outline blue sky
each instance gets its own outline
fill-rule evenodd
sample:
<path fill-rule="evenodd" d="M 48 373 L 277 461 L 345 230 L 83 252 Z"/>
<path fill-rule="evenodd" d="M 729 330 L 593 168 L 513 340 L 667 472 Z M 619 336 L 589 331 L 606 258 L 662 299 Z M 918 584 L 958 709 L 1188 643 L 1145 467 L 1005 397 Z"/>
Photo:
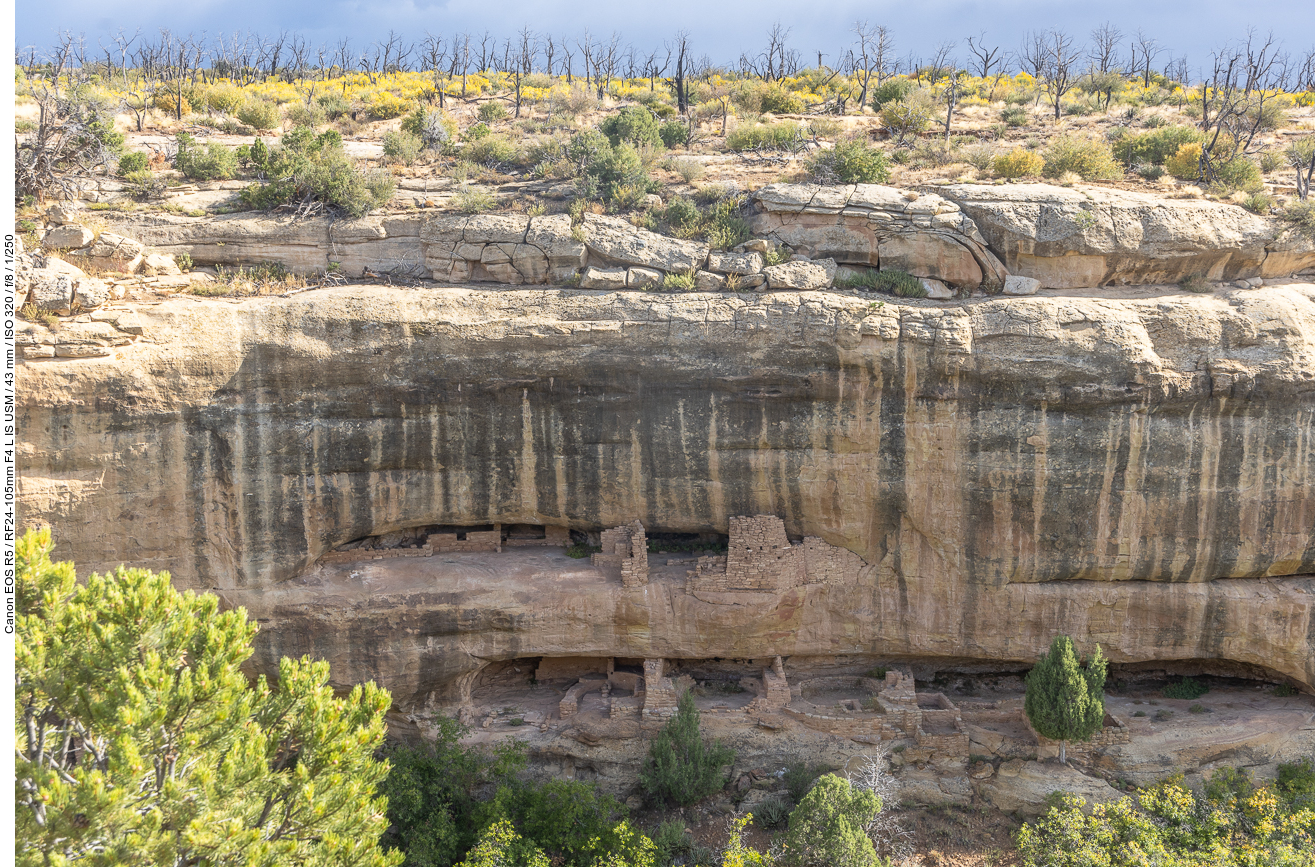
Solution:
<path fill-rule="evenodd" d="M 765 32 L 778 20 L 792 31 L 788 43 L 813 63 L 819 50 L 832 58 L 853 40 L 848 28 L 859 18 L 891 27 L 899 54 L 930 54 L 942 41 L 957 41 L 985 30 L 987 39 L 1014 49 L 1029 29 L 1060 27 L 1084 37 L 1094 27 L 1108 20 L 1130 35 L 1140 28 L 1196 67 L 1206 59 L 1211 48 L 1245 34 L 1250 27 L 1279 34 L 1292 54 L 1302 54 L 1315 43 L 1315 18 L 1308 0 L 1268 0 L 1264 2 L 1108 0 L 1103 2 L 1065 3 L 1013 0 L 989 3 L 940 0 L 880 2 L 845 0 L 728 0 L 661 0 L 645 3 L 610 0 L 407 0 L 383 4 L 342 0 L 238 0 L 234 3 L 211 0 L 17 0 L 17 45 L 48 45 L 59 28 L 85 33 L 92 45 L 118 30 L 152 32 L 166 26 L 176 32 L 298 31 L 314 42 L 328 43 L 349 35 L 360 49 L 392 28 L 413 39 L 429 32 L 490 31 L 499 36 L 513 35 L 520 27 L 577 38 L 585 29 L 607 38 L 614 30 L 637 48 L 658 45 L 680 28 L 690 30 L 696 55 L 707 54 L 716 62 L 733 63 L 741 52 L 756 53 L 765 45 Z"/>

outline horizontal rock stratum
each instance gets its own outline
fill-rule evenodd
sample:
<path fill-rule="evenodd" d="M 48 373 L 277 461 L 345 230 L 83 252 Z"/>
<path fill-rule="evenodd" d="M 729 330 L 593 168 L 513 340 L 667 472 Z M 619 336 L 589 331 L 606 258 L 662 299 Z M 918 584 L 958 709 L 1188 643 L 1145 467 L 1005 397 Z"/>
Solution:
<path fill-rule="evenodd" d="M 143 337 L 102 359 L 33 361 L 19 366 L 20 523 L 53 525 L 59 553 L 91 571 L 126 563 L 170 571 L 181 585 L 215 590 L 261 619 L 263 664 L 280 653 L 313 652 L 331 659 L 338 682 L 376 677 L 394 689 L 401 707 L 454 699 L 462 677 L 486 661 L 544 654 L 682 657 L 867 654 L 951 660 L 1030 661 L 1060 632 L 1103 645 L 1113 661 L 1216 660 L 1315 684 L 1315 286 L 1295 284 L 1209 297 L 1178 295 L 1136 300 L 1047 297 L 982 299 L 950 305 L 805 291 L 755 295 L 348 287 L 238 302 L 181 298 L 138 310 Z M 659 581 L 634 591 L 602 580 L 582 561 L 577 578 L 473 572 L 402 581 L 391 567 L 318 566 L 323 554 L 350 539 L 428 524 L 541 523 L 591 531 L 639 520 L 651 532 L 724 532 L 733 515 L 778 515 L 793 538 L 813 536 L 857 554 L 867 564 L 851 584 L 812 586 L 748 604 L 712 604 Z"/>

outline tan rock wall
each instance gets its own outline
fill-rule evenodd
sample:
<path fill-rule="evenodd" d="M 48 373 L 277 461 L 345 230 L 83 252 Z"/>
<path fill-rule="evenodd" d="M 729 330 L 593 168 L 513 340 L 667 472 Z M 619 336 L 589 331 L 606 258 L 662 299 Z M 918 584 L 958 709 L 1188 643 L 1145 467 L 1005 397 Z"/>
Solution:
<path fill-rule="evenodd" d="M 142 339 L 104 359 L 30 362 L 19 366 L 20 523 L 54 525 L 59 554 L 91 572 L 126 563 L 171 571 L 180 585 L 215 590 L 263 619 L 261 659 L 307 651 L 331 660 L 342 682 L 375 677 L 391 685 L 403 704 L 450 698 L 462 676 L 485 661 L 523 656 L 726 657 L 852 653 L 1032 661 L 1059 631 L 1103 646 L 1114 661 L 1227 660 L 1315 685 L 1315 555 L 1315 287 L 1296 285 L 1212 297 L 1182 296 L 1136 301 L 1046 298 L 988 300 L 944 307 L 813 293 L 761 296 L 341 288 L 243 302 L 178 300 L 141 310 Z M 777 515 L 795 538 L 815 537 L 864 559 L 854 582 L 797 586 L 764 605 L 707 604 L 667 581 L 636 588 L 530 580 L 513 590 L 489 578 L 391 591 L 392 569 L 427 564 L 405 559 L 326 568 L 322 587 L 297 581 L 325 552 L 353 539 L 413 526 L 536 523 L 596 531 L 639 519 L 651 531 L 726 533 L 730 515 Z M 372 576 L 369 593 L 327 588 L 357 572 Z"/>

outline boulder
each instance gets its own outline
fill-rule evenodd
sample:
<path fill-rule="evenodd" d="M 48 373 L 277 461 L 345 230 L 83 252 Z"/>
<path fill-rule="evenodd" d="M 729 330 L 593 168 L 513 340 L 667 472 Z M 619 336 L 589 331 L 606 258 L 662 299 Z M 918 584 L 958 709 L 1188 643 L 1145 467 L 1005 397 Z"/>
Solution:
<path fill-rule="evenodd" d="M 76 224 L 67 224 L 54 227 L 46 233 L 42 240 L 42 247 L 48 250 L 74 250 L 86 247 L 95 239 L 95 233 L 90 229 L 84 226 Z"/>
<path fill-rule="evenodd" d="M 68 274 L 55 269 L 45 268 L 32 269 L 28 277 L 27 303 L 35 304 L 39 309 L 67 316 L 71 311 L 73 291 L 73 278 Z"/>
<path fill-rule="evenodd" d="M 700 270 L 696 273 L 694 287 L 698 291 L 716 291 L 725 287 L 725 279 L 721 275 L 707 271 Z"/>
<path fill-rule="evenodd" d="M 924 278 L 921 278 L 921 284 L 927 292 L 927 297 L 936 300 L 950 300 L 955 298 L 955 292 L 948 287 L 944 282 L 931 278 Z"/>
<path fill-rule="evenodd" d="M 95 278 L 88 277 L 74 283 L 72 300 L 74 308 L 85 310 L 93 310 L 105 304 L 109 299 L 109 289 L 105 281 Z"/>
<path fill-rule="evenodd" d="M 1119 283 L 1134 284 L 1175 282 L 1187 276 L 1202 275 L 1210 281 L 1229 281 L 1248 276 L 1286 275 L 1315 263 L 1315 250 L 1291 239 L 1282 222 L 1252 213 L 1236 205 L 1199 199 L 1167 199 L 1157 195 L 1090 186 L 1066 188 L 1040 184 L 981 185 L 968 184 L 939 187 L 939 194 L 959 204 L 1012 274 L 1032 277 L 1051 288 L 1077 288 Z M 1276 261 L 1265 266 L 1272 253 Z"/>
<path fill-rule="evenodd" d="M 584 267 L 587 257 L 587 249 L 583 242 L 574 237 L 570 217 L 564 214 L 531 218 L 524 242 L 537 248 L 547 257 L 548 267 L 557 279 L 561 279 Z"/>
<path fill-rule="evenodd" d="M 745 275 L 759 273 L 764 265 L 764 256 L 758 252 L 732 253 L 717 251 L 709 252 L 708 261 L 708 270 L 716 273 Z"/>
<path fill-rule="evenodd" d="M 1007 295 L 1020 296 L 1028 296 L 1036 294 L 1041 289 L 1041 283 L 1036 279 L 1019 275 L 1010 275 L 1004 280 L 1003 293 Z"/>
<path fill-rule="evenodd" d="M 80 206 L 76 201 L 52 204 L 46 211 L 46 218 L 49 222 L 60 225 L 76 222 Z"/>
<path fill-rule="evenodd" d="M 627 279 L 627 270 L 623 268 L 606 268 L 590 267 L 585 269 L 580 281 L 581 288 L 590 289 L 615 290 L 625 288 Z"/>
<path fill-rule="evenodd" d="M 968 247 L 949 236 L 930 232 L 903 232 L 881 239 L 879 245 L 880 268 L 902 270 L 919 277 L 930 277 L 958 287 L 974 289 L 981 285 L 983 278 L 982 269 L 973 253 Z"/>
<path fill-rule="evenodd" d="M 616 262 L 650 268 L 665 272 L 683 272 L 701 267 L 707 259 L 709 248 L 706 243 L 680 240 L 660 235 L 632 225 L 624 220 L 614 217 L 586 214 L 584 218 L 585 244 L 591 252 Z"/>
<path fill-rule="evenodd" d="M 772 290 L 816 290 L 830 287 L 834 279 L 837 264 L 831 258 L 811 261 L 797 261 L 766 267 L 762 272 L 766 277 L 768 285 Z"/>
<path fill-rule="evenodd" d="M 638 267 L 627 268 L 625 286 L 632 289 L 646 289 L 660 286 L 663 281 L 662 273 L 653 269 Z"/>
<path fill-rule="evenodd" d="M 183 273 L 176 263 L 175 257 L 171 254 L 152 253 L 144 258 L 140 272 L 146 276 L 177 276 Z"/>
<path fill-rule="evenodd" d="M 1083 799 L 1089 806 L 1117 800 L 1121 794 L 1102 779 L 1086 776 L 1072 766 L 1015 759 L 1003 763 L 993 776 L 974 781 L 974 791 L 1002 812 L 1017 813 L 1026 816 L 1036 816 L 1043 812 L 1046 800 L 1053 792 L 1060 791 L 1071 793 Z"/>

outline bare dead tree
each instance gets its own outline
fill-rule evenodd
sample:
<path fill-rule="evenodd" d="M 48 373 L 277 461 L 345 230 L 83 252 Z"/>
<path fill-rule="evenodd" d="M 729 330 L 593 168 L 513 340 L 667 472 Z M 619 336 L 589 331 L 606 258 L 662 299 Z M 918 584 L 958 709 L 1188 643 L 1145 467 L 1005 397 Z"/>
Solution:
<path fill-rule="evenodd" d="M 676 67 L 673 84 L 679 113 L 683 115 L 688 114 L 689 104 L 689 97 L 686 79 L 690 35 L 688 31 L 682 30 L 677 32 L 672 42 L 667 45 L 668 52 L 677 54 Z"/>
<path fill-rule="evenodd" d="M 1027 63 L 1034 68 L 1041 79 L 1054 113 L 1054 119 L 1058 121 L 1062 112 L 1062 98 L 1077 84 L 1076 63 L 1082 52 L 1080 47 L 1074 47 L 1074 37 L 1062 30 L 1052 29 L 1043 33 L 1030 34 L 1025 42 L 1024 51 L 1027 56 Z"/>
<path fill-rule="evenodd" d="M 1135 76 L 1140 66 L 1144 87 L 1149 87 L 1152 78 L 1155 59 L 1167 50 L 1154 38 L 1139 30 L 1131 44 L 1131 59 L 1130 69 Z"/>
<path fill-rule="evenodd" d="M 444 106 L 444 84 L 442 80 L 444 65 L 447 55 L 447 43 L 441 35 L 436 36 L 426 31 L 424 37 L 420 43 L 420 62 L 430 72 L 433 85 L 441 110 Z"/>
<path fill-rule="evenodd" d="M 644 75 L 650 80 L 650 92 L 654 92 L 656 79 L 664 76 L 670 65 L 672 52 L 671 43 L 664 43 L 665 54 L 659 65 L 658 56 L 658 50 L 652 51 L 644 61 Z"/>
<path fill-rule="evenodd" d="M 871 26 L 865 21 L 855 22 L 851 29 L 858 38 L 858 51 L 853 60 L 854 71 L 861 76 L 861 91 L 859 97 L 860 110 L 867 105 L 869 92 L 872 82 L 872 77 L 876 75 L 876 84 L 879 86 L 885 75 L 888 57 L 893 51 L 893 42 L 888 28 L 883 25 Z"/>
<path fill-rule="evenodd" d="M 984 78 L 990 77 L 993 69 L 998 70 L 1004 66 L 1005 53 L 1001 46 L 991 46 L 987 44 L 984 30 L 975 37 L 970 36 L 966 40 L 969 52 L 975 58 L 971 68 L 975 75 Z"/>
<path fill-rule="evenodd" d="M 1124 33 L 1108 21 L 1092 30 L 1090 35 L 1091 43 L 1088 52 L 1088 56 L 1096 72 L 1105 73 L 1120 71 L 1117 59 Z"/>
<path fill-rule="evenodd" d="M 543 48 L 545 56 L 545 70 L 547 75 L 552 76 L 554 68 L 554 59 L 556 52 L 556 44 L 554 38 L 549 34 L 545 34 L 543 38 Z"/>
<path fill-rule="evenodd" d="M 489 69 L 494 59 L 496 52 L 496 41 L 487 30 L 481 36 L 479 40 L 479 64 L 478 71 L 485 71 Z"/>
<path fill-rule="evenodd" d="M 852 788 L 870 791 L 877 796 L 881 803 L 881 808 L 864 829 L 880 854 L 887 857 L 902 858 L 911 854 L 913 835 L 899 820 L 891 807 L 898 802 L 899 784 L 897 779 L 888 772 L 889 750 L 885 747 L 879 747 L 873 752 L 861 756 L 857 766 L 847 775 Z"/>
<path fill-rule="evenodd" d="M 1104 106 L 1107 111 L 1112 103 L 1113 94 L 1123 86 L 1123 75 L 1117 59 L 1124 34 L 1116 27 L 1107 21 L 1091 31 L 1091 42 L 1087 55 L 1090 64 L 1085 86 L 1088 92 L 1104 96 Z"/>
<path fill-rule="evenodd" d="M 1299 90 L 1307 92 L 1315 91 L 1315 47 L 1307 50 L 1298 63 L 1294 71 L 1294 86 Z"/>
<path fill-rule="evenodd" d="M 1207 182 L 1217 181 L 1219 168 L 1249 151 L 1256 136 L 1273 121 L 1273 105 L 1289 84 L 1289 58 L 1283 54 L 1271 31 L 1263 40 L 1253 31 L 1249 31 L 1244 42 L 1229 44 L 1212 52 L 1212 71 L 1200 90 L 1199 99 L 1202 114 L 1200 125 L 1206 136 L 1200 160 L 1200 177 Z"/>

